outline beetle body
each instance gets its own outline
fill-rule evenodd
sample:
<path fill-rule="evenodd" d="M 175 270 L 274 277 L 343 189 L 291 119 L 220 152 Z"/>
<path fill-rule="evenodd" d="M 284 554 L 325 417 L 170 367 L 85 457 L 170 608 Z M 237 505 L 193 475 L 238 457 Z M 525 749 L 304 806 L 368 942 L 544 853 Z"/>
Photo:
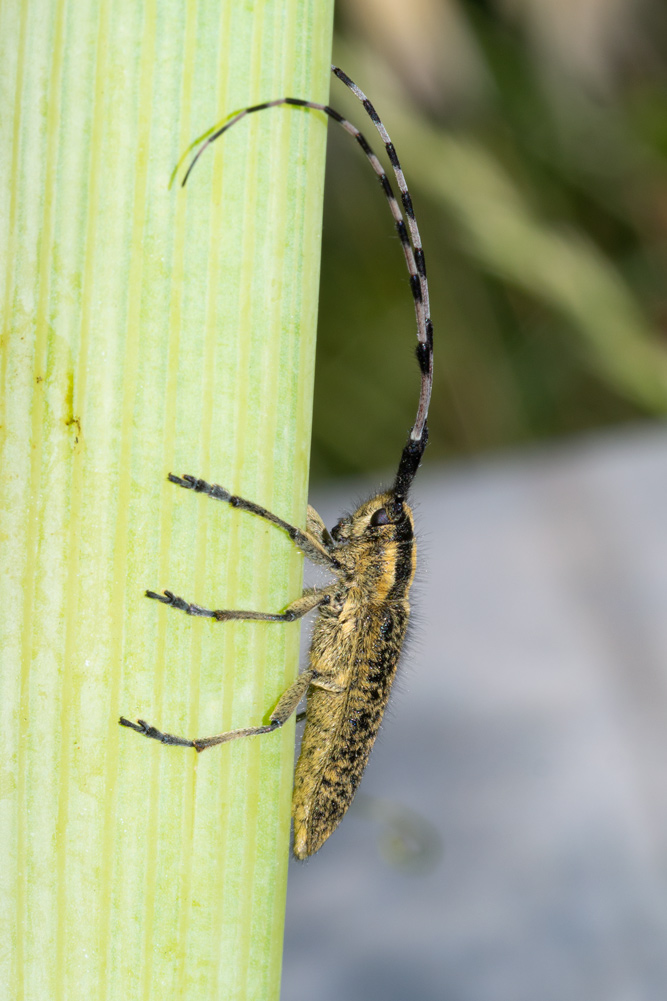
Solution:
<path fill-rule="evenodd" d="M 375 511 L 384 510 L 391 498 L 385 493 L 362 505 L 349 520 L 339 523 L 338 544 L 333 551 L 341 570 L 329 603 L 321 609 L 313 629 L 309 659 L 312 676 L 307 697 L 306 721 L 295 776 L 292 809 L 294 828 L 294 854 L 301 859 L 317 851 L 342 819 L 356 792 L 378 731 L 398 665 L 409 618 L 409 590 L 415 573 L 416 555 L 412 514 L 406 504 L 400 524 L 370 526 L 369 521 Z"/>

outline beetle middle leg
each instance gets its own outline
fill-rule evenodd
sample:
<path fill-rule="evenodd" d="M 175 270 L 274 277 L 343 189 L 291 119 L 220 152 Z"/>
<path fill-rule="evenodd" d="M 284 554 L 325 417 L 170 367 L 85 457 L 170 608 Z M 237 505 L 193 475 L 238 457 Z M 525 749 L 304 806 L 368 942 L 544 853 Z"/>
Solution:
<path fill-rule="evenodd" d="M 207 609 L 193 603 L 189 603 L 167 590 L 160 594 L 150 591 L 145 592 L 146 596 L 164 603 L 189 615 L 212 618 L 218 621 L 243 620 L 289 622 L 299 619 L 318 606 L 329 603 L 331 599 L 332 587 L 326 588 L 309 588 L 304 591 L 301 597 L 287 605 L 283 612 L 277 613 L 266 613 L 254 611 L 221 609 L 215 610 Z"/>

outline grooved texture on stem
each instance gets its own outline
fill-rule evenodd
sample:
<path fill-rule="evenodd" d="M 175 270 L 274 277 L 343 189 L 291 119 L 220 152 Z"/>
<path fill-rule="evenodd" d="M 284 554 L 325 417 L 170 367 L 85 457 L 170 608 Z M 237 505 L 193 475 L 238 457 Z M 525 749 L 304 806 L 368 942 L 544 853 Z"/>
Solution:
<path fill-rule="evenodd" d="M 167 189 L 171 171 L 188 142 L 231 110 L 284 94 L 327 100 L 333 5 L 313 0 L 163 2 L 27 0 L 0 6 L 0 100 L 4 110 L 0 160 L 8 188 L 0 219 L 4 290 L 0 350 L 0 412 L 3 546 L 0 702 L 0 930 L 0 980 L 15 1001 L 273 999 L 279 992 L 293 753 L 293 723 L 277 733 L 205 752 L 161 746 L 117 725 L 120 713 L 193 737 L 260 722 L 297 671 L 298 624 L 223 623 L 188 618 L 143 598 L 144 589 L 168 589 L 207 606 L 279 610 L 300 591 L 301 559 L 284 536 L 261 521 L 166 483 L 167 472 L 190 473 L 218 482 L 299 524 L 305 520 L 326 126 L 323 116 L 282 107 L 243 121 L 206 153 L 185 189 Z"/>

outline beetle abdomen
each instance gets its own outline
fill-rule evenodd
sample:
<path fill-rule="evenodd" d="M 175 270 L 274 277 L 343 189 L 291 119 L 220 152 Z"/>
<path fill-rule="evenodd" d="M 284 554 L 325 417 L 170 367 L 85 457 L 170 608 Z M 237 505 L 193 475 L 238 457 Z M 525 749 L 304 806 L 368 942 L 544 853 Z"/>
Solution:
<path fill-rule="evenodd" d="M 340 693 L 313 686 L 308 693 L 307 720 L 296 770 L 292 807 L 294 823 L 294 854 L 301 859 L 317 851 L 339 823 L 350 805 L 360 781 L 378 731 L 396 671 L 407 626 L 408 614 L 407 601 L 379 610 L 371 629 L 367 621 L 364 634 L 357 638 L 351 678 L 346 690 Z"/>

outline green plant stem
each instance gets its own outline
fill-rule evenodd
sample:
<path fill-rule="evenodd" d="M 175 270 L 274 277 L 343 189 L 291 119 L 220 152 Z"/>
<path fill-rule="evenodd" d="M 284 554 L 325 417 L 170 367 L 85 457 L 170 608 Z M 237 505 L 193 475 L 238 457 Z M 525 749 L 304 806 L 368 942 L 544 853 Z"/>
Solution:
<path fill-rule="evenodd" d="M 170 485 L 166 473 L 191 473 L 223 484 L 299 524 L 305 520 L 326 127 L 323 116 L 282 107 L 245 120 L 206 153 L 185 189 L 167 187 L 171 170 L 190 140 L 231 110 L 285 94 L 327 100 L 333 5 L 313 0 L 178 3 L 41 0 L 0 8 L 0 99 L 5 110 L 0 158 L 11 187 L 0 229 L 5 278 L 0 359 L 3 554 L 0 705 L 1 983 L 15 1001 L 269 999 L 279 995 L 294 729 L 204 752 L 161 746 L 117 725 L 119 713 L 192 737 L 260 722 L 297 671 L 298 626 L 195 620 L 142 597 L 145 589 L 168 589 L 207 606 L 278 610 L 300 592 L 301 558 L 284 536 L 258 520 Z"/>

